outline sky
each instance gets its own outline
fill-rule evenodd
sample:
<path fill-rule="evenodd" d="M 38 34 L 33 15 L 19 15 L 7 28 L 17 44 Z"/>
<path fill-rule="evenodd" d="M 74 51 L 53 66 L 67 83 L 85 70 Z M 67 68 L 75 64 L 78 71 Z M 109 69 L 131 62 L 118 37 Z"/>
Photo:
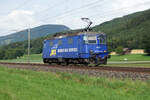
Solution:
<path fill-rule="evenodd" d="M 77 29 L 86 27 L 87 23 L 84 22 L 80 19 L 84 17 L 89 18 L 92 20 L 93 24 L 92 26 L 100 24 L 106 21 L 112 20 L 114 18 L 121 17 L 125 15 L 140 11 L 147 10 L 145 9 L 150 9 L 150 0 L 1 0 L 0 3 L 0 36 L 4 36 L 12 33 L 26 29 L 30 27 L 34 27 L 46 24 L 60 24 L 65 25 L 72 29 Z"/>

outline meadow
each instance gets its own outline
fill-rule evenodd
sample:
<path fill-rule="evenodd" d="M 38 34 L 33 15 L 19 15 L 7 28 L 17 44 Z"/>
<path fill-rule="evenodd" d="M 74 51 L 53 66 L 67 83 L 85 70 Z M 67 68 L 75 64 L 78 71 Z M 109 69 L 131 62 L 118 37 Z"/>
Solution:
<path fill-rule="evenodd" d="M 127 80 L 121 80 L 105 78 L 99 78 L 93 77 L 83 76 L 76 74 L 61 73 L 41 72 L 33 71 L 29 70 L 13 69 L 0 66 L 0 100 L 150 100 L 150 81 L 134 81 L 126 79 Z"/>
<path fill-rule="evenodd" d="M 31 54 L 30 56 L 26 55 L 22 56 L 23 57 L 19 57 L 16 59 L 12 59 L 4 60 L 0 60 L 2 62 L 16 62 L 20 63 L 23 62 L 21 63 L 26 62 L 30 62 L 28 61 L 35 63 L 43 63 L 42 56 L 42 54 Z"/>
<path fill-rule="evenodd" d="M 150 61 L 150 56 L 148 56 L 145 54 L 129 54 L 125 55 L 112 55 L 110 59 L 107 61 Z"/>

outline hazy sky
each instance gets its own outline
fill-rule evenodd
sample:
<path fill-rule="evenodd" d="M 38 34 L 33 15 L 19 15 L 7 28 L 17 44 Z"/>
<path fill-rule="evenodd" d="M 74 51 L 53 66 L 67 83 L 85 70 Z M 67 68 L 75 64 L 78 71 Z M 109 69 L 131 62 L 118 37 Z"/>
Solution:
<path fill-rule="evenodd" d="M 135 12 L 144 10 L 150 8 L 150 0 L 1 0 L 0 3 L 0 36 L 3 36 L 20 30 L 25 29 L 30 26 L 31 27 L 40 26 L 38 25 L 47 24 L 62 24 L 67 26 L 71 28 L 72 29 L 82 28 L 86 26 L 86 22 L 85 24 L 81 19 L 83 17 L 88 17 L 92 20 L 94 24 L 92 25 L 96 25 L 114 18 L 129 14 Z"/>

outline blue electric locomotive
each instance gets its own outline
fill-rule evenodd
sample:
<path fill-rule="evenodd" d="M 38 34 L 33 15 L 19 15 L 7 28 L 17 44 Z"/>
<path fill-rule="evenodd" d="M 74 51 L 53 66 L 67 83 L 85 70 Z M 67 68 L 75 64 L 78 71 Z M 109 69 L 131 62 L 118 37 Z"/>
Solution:
<path fill-rule="evenodd" d="M 95 64 L 97 65 L 102 64 L 106 64 L 107 62 L 107 58 L 109 58 L 109 54 L 107 49 L 106 40 L 106 35 L 102 33 L 92 33 L 86 32 L 84 33 L 80 33 L 76 35 L 70 36 L 63 36 L 57 37 L 54 39 L 45 40 L 44 42 L 43 53 L 43 59 L 44 63 L 56 63 L 60 64 L 63 63 L 67 64 L 71 63 L 84 64 Z"/>
<path fill-rule="evenodd" d="M 52 39 L 49 39 L 44 41 L 43 52 L 43 62 L 45 63 L 49 63 L 66 64 L 70 64 L 68 63 L 75 64 L 97 64 L 95 65 L 103 64 L 107 64 L 107 60 L 109 57 L 109 53 L 107 49 L 106 39 L 106 35 L 103 33 L 86 32 L 90 29 L 89 28 L 92 23 L 88 18 L 83 18 L 81 19 L 89 23 L 88 27 L 85 30 L 87 31 L 85 32 L 74 34 L 69 34 L 69 37 L 68 35 L 58 36 Z"/>

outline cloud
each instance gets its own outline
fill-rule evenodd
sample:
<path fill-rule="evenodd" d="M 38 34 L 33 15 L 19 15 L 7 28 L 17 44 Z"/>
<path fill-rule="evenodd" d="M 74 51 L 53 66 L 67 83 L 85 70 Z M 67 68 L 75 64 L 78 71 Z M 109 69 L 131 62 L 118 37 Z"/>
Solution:
<path fill-rule="evenodd" d="M 93 5 L 93 7 L 87 7 L 86 9 L 82 9 L 82 8 L 76 11 L 76 10 L 63 16 L 64 15 L 60 15 L 62 16 L 51 19 L 47 19 L 48 21 L 46 22 L 52 22 L 59 24 L 64 24 L 72 28 L 73 29 L 82 28 L 86 26 L 86 23 L 83 23 L 80 18 L 83 17 L 88 17 L 93 21 L 93 25 L 96 25 L 106 21 L 110 20 L 114 18 L 123 16 L 129 14 L 139 11 L 145 10 L 149 8 L 150 4 L 150 1 L 148 0 L 114 0 L 112 1 L 108 0 L 104 0 L 104 2 L 101 2 Z M 75 4 L 71 4 L 71 3 L 69 4 L 75 6 Z M 70 7 L 70 9 L 75 9 L 72 7 Z M 77 4 L 80 5 L 81 7 L 81 4 Z M 66 11 L 68 10 L 67 8 Z M 56 19 L 55 21 L 53 20 Z M 80 0 L 76 0 L 78 1 Z M 75 8 L 77 8 L 76 6 Z"/>
<path fill-rule="evenodd" d="M 13 29 L 17 30 L 21 30 L 26 28 L 29 27 L 30 24 L 32 28 L 32 26 L 36 26 L 40 23 L 37 21 L 36 20 L 34 16 L 34 12 L 25 10 L 15 10 L 11 12 L 6 16 L 1 16 L 0 19 L 1 17 L 0 24 L 0 30 L 8 30 L 6 31 L 11 30 L 15 30 Z M 0 32 L 0 36 L 5 35 L 9 34 L 8 33 L 2 34 Z"/>
<path fill-rule="evenodd" d="M 125 15 L 131 14 L 135 12 L 142 11 L 150 8 L 150 1 L 148 0 L 141 0 L 143 1 L 139 0 L 115 0 L 111 1 L 106 1 L 106 4 L 108 5 L 103 5 L 103 6 L 98 8 L 101 9 L 98 12 L 95 16 L 92 16 L 93 20 L 95 22 L 95 26 L 97 24 L 99 24 L 106 21 L 111 20 L 114 18 L 121 17 Z"/>
<path fill-rule="evenodd" d="M 94 0 L 93 1 L 89 0 L 60 0 L 56 0 L 52 2 L 51 1 L 49 5 L 49 0 L 42 1 L 38 0 L 40 1 L 34 1 L 30 2 L 30 6 L 25 6 L 21 8 L 25 10 L 14 10 L 10 12 L 10 13 L 6 15 L 2 14 L 0 15 L 0 36 L 5 35 L 7 34 L 1 34 L 2 33 L 8 33 L 9 30 L 19 29 L 19 30 L 27 28 L 29 25 L 32 27 L 38 26 L 44 24 L 62 24 L 67 26 L 73 29 L 84 28 L 88 24 L 82 21 L 81 20 L 82 17 L 88 17 L 93 21 L 93 25 L 96 25 L 114 18 L 119 17 L 139 11 L 145 10 L 149 8 L 150 8 L 150 1 L 148 0 L 99 0 L 99 3 L 91 4 L 90 6 L 84 7 L 82 9 L 82 6 L 92 3 L 98 0 Z M 70 11 L 71 9 L 75 9 L 71 13 L 61 14 L 64 12 Z M 7 4 L 10 6 L 6 6 L 9 8 L 13 4 L 9 3 Z M 0 7 L 0 9 L 4 9 L 2 3 Z M 57 17 L 52 17 L 56 15 L 61 15 Z M 10 11 L 4 10 L 6 13 Z M 79 8 L 81 9 L 77 9 L 75 8 Z"/>

